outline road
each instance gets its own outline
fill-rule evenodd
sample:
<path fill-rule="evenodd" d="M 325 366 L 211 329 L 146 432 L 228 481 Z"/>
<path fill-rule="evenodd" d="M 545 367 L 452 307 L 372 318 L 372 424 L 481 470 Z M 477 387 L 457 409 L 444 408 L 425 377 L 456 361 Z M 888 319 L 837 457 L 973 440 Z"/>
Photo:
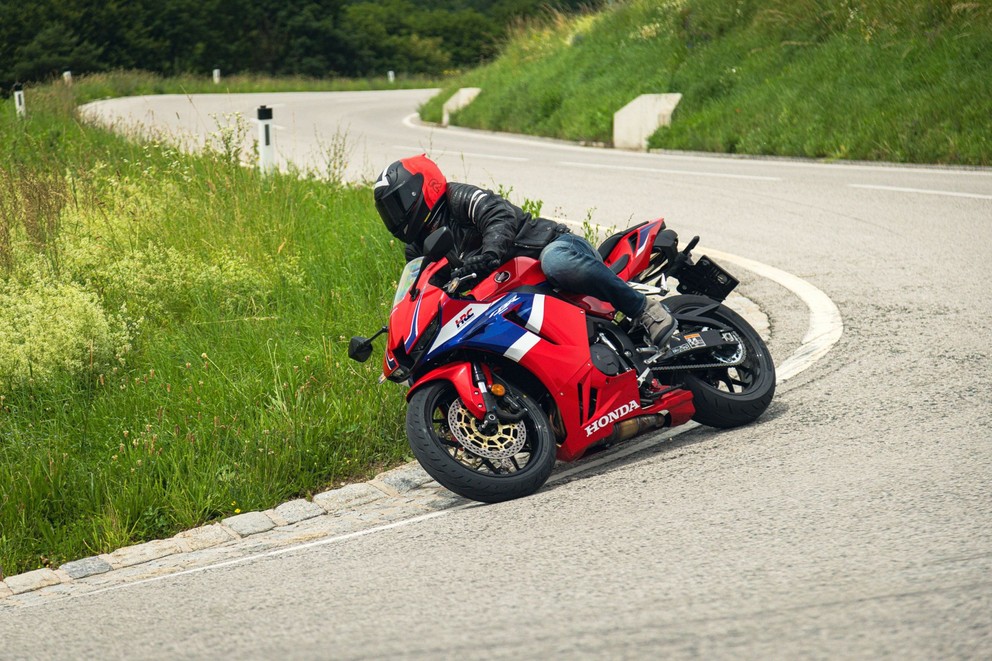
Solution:
<path fill-rule="evenodd" d="M 706 247 L 761 262 L 804 279 L 827 294 L 841 311 L 845 334 L 814 366 L 782 384 L 769 411 L 757 425 L 721 432 L 700 428 L 555 482 L 530 498 L 497 505 L 464 508 L 364 535 L 129 587 L 0 612 L 0 656 L 19 658 L 453 658 L 765 658 L 989 658 L 992 654 L 992 358 L 992 301 L 984 274 L 992 253 L 992 171 L 719 157 L 690 154 L 630 154 L 535 139 L 420 126 L 409 118 L 429 91 L 166 97 L 105 102 L 99 112 L 127 114 L 172 130 L 211 131 L 210 116 L 273 105 L 281 160 L 320 169 L 347 145 L 349 179 L 372 179 L 390 161 L 424 149 L 436 158 L 451 179 L 512 189 L 511 198 L 543 201 L 543 213 L 617 226 L 662 215 L 682 236 L 701 235 Z M 751 276 L 742 286 L 771 318 L 771 349 L 779 361 L 796 351 L 807 329 L 809 311 L 795 296 L 770 280 Z"/>

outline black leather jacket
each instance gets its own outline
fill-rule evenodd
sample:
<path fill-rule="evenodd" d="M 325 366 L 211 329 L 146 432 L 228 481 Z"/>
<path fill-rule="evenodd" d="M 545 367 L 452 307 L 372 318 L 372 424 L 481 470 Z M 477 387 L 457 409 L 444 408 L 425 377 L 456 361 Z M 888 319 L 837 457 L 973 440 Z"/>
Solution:
<path fill-rule="evenodd" d="M 534 217 L 495 193 L 469 184 L 449 183 L 444 200 L 439 202 L 443 207 L 439 209 L 441 224 L 449 227 L 453 234 L 455 249 L 461 259 L 483 252 L 491 252 L 501 262 L 516 256 L 526 256 L 538 258 L 542 249 L 561 234 L 570 232 L 566 226 L 549 220 Z M 406 245 L 406 257 L 408 261 L 423 254 L 422 242 Z"/>

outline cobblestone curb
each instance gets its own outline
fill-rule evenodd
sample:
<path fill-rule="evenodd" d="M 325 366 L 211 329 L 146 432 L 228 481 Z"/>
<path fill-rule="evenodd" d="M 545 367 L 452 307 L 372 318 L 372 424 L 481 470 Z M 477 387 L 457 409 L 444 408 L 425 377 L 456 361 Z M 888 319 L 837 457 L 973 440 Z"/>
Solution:
<path fill-rule="evenodd" d="M 125 582 L 171 573 L 228 556 L 245 555 L 233 548 L 246 540 L 258 540 L 258 544 L 245 547 L 245 553 L 282 546 L 358 529 L 467 502 L 451 493 L 432 480 L 417 463 L 411 463 L 378 475 L 367 483 L 354 484 L 317 494 L 312 501 L 298 499 L 282 504 L 272 510 L 245 513 L 226 518 L 221 521 L 182 532 L 169 539 L 152 541 L 122 548 L 112 552 L 68 562 L 57 569 L 44 568 L 5 578 L 0 583 L 0 610 L 39 602 L 50 596 L 63 595 L 76 589 L 83 592 Z"/>
<path fill-rule="evenodd" d="M 271 510 L 239 514 L 215 523 L 184 531 L 169 539 L 152 541 L 119 549 L 111 553 L 79 559 L 65 564 L 56 570 L 44 568 L 5 578 L 0 583 L 0 611 L 40 602 L 67 594 L 88 592 L 130 582 L 163 576 L 192 568 L 304 542 L 352 532 L 428 512 L 450 508 L 470 502 L 439 486 L 415 461 L 398 468 L 378 474 L 368 482 L 349 485 L 315 495 L 311 501 L 300 499 L 287 502 Z M 768 317 L 749 299 L 733 293 L 725 303 L 746 318 L 765 339 L 770 332 Z"/>

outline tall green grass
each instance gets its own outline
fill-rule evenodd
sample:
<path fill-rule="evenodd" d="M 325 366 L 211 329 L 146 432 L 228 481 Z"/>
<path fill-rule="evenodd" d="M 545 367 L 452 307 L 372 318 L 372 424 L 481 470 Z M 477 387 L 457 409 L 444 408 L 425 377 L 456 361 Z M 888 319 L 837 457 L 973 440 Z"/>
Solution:
<path fill-rule="evenodd" d="M 18 120 L 9 101 L 0 106 L 0 569 L 8 575 L 175 533 L 217 517 L 267 507 L 368 473 L 405 457 L 400 388 L 373 387 L 380 365 L 348 361 L 346 337 L 382 326 L 403 254 L 381 227 L 368 191 L 300 172 L 263 178 L 240 162 L 242 154 L 218 148 L 194 157 L 159 142 L 134 143 L 80 122 L 75 113 L 78 89 L 59 85 L 33 89 L 28 119 Z"/>
<path fill-rule="evenodd" d="M 684 94 L 670 127 L 661 129 L 650 139 L 651 147 L 738 153 L 986 165 L 992 161 L 992 4 L 951 0 L 732 0 L 629 0 L 601 13 L 575 17 L 554 14 L 517 32 L 498 61 L 458 78 L 420 110 L 424 118 L 438 122 L 442 102 L 460 86 L 478 86 L 484 90 L 474 103 L 455 115 L 452 121 L 462 125 L 610 144 L 613 113 L 642 93 L 678 92 Z"/>

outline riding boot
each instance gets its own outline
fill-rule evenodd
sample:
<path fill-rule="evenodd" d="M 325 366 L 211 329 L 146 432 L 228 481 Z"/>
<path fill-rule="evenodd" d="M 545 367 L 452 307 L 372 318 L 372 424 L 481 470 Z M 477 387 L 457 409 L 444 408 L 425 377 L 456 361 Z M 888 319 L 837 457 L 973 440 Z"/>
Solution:
<path fill-rule="evenodd" d="M 677 322 L 657 299 L 648 298 L 645 308 L 635 323 L 642 325 L 647 331 L 654 345 L 660 349 L 664 349 L 672 335 L 677 329 Z"/>

